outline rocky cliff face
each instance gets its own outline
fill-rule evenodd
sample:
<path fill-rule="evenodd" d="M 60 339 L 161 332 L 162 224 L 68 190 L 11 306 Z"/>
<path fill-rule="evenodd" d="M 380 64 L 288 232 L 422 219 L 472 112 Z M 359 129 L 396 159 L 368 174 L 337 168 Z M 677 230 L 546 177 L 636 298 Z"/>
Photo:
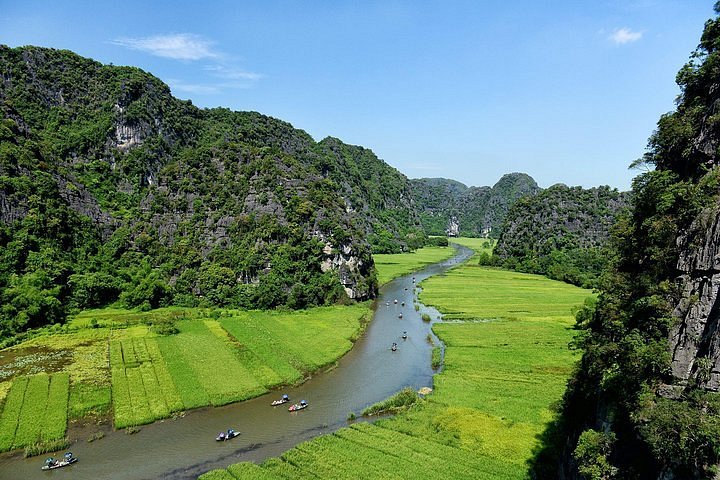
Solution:
<path fill-rule="evenodd" d="M 686 386 L 690 383 L 696 383 L 704 389 L 715 391 L 720 390 L 720 301 L 718 297 L 720 286 L 720 207 L 714 206 L 703 212 L 693 223 L 690 229 L 677 239 L 680 255 L 677 264 L 678 276 L 676 284 L 681 298 L 675 305 L 672 313 L 676 321 L 670 332 L 669 339 L 672 356 L 671 366 L 676 385 Z"/>
<path fill-rule="evenodd" d="M 676 77 L 681 90 L 676 110 L 661 117 L 642 160 L 652 166 L 634 180 L 630 213 L 614 229 L 611 269 L 607 271 L 594 314 L 585 311 L 577 319 L 584 332 L 579 343 L 585 349 L 579 368 L 570 381 L 563 408 L 564 435 L 558 472 L 565 478 L 579 479 L 596 473 L 607 478 L 678 479 L 716 479 L 720 460 L 720 313 L 720 162 L 717 149 L 720 130 L 716 112 L 720 101 L 720 16 L 707 21 L 698 49 Z M 720 3 L 714 9 L 720 14 Z"/>
<path fill-rule="evenodd" d="M 395 253 L 411 250 L 421 246 L 426 236 L 413 199 L 411 184 L 406 176 L 381 160 L 369 149 L 360 146 L 348 145 L 333 137 L 328 137 L 319 142 L 318 151 L 323 159 L 332 159 L 322 163 L 322 174 L 340 187 L 345 203 L 346 211 L 357 214 L 376 253 Z"/>
<path fill-rule="evenodd" d="M 469 187 L 457 181 L 439 178 L 412 179 L 415 202 L 420 213 L 425 230 L 431 235 L 443 235 L 454 217 L 458 225 L 457 234 L 476 237 L 487 236 L 498 237 L 506 214 L 511 206 L 520 198 L 538 193 L 540 189 L 534 180 L 528 175 L 520 173 L 505 174 L 493 187 Z"/>
<path fill-rule="evenodd" d="M 364 148 L 349 146 L 334 138 L 319 142 L 285 122 L 253 112 L 233 112 L 222 108 L 203 110 L 172 97 L 168 86 L 138 68 L 107 66 L 66 51 L 29 47 L 13 49 L 0 45 L 0 247 L 11 253 L 0 262 L 0 298 L 19 307 L 7 318 L 22 318 L 23 303 L 5 295 L 14 275 L 24 275 L 39 251 L 47 252 L 47 271 L 58 272 L 43 288 L 62 305 L 72 302 L 85 306 L 74 286 L 96 288 L 98 279 L 114 279 L 114 284 L 102 288 L 132 305 L 154 306 L 175 302 L 195 304 L 212 300 L 215 304 L 271 307 L 283 304 L 298 307 L 341 300 L 343 296 L 360 300 L 374 297 L 377 287 L 368 236 L 382 230 L 387 245 L 408 246 L 410 240 L 424 236 L 413 207 L 408 180 Z M 155 283 L 139 288 L 140 278 Z"/>
<path fill-rule="evenodd" d="M 583 248 L 600 246 L 609 239 L 610 228 L 615 222 L 618 212 L 628 204 L 628 195 L 608 187 L 600 187 L 587 189 L 558 184 L 552 186 L 533 197 L 529 197 L 516 203 L 506 217 L 502 235 L 495 250 L 501 257 L 507 257 L 528 251 L 536 251 L 548 255 L 559 241 L 564 245 Z"/>

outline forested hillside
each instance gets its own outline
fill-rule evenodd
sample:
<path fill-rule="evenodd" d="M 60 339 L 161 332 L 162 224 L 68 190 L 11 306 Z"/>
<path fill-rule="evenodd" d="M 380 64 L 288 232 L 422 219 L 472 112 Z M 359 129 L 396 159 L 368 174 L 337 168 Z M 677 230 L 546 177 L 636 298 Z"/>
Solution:
<path fill-rule="evenodd" d="M 0 45 L 0 112 L 0 337 L 28 328 L 63 320 L 68 308 L 96 307 L 119 300 L 128 307 L 153 308 L 168 304 L 270 307 L 281 305 L 299 307 L 372 297 L 377 289 L 368 232 L 378 251 L 398 251 L 420 245 L 425 237 L 413 215 L 408 180 L 368 151 L 330 138 L 317 143 L 307 134 L 282 121 L 253 112 L 235 112 L 220 108 L 204 110 L 174 98 L 166 84 L 137 68 L 103 65 L 70 52 L 36 47 L 8 48 Z"/>
<path fill-rule="evenodd" d="M 587 189 L 557 184 L 535 195 L 521 198 L 509 209 L 501 234 L 494 252 L 500 261 L 495 264 L 525 272 L 543 274 L 555 279 L 586 287 L 593 287 L 607 262 L 606 244 L 610 234 L 610 229 L 622 209 L 626 207 L 628 195 L 606 187 L 600 187 Z"/>
<path fill-rule="evenodd" d="M 431 235 L 444 235 L 448 233 L 454 236 L 466 236 L 475 237 L 488 235 L 493 238 L 498 238 L 505 215 L 513 203 L 524 196 L 536 194 L 540 189 L 536 183 L 529 175 L 521 173 L 505 174 L 493 187 L 468 187 L 458 181 L 440 178 L 411 179 L 415 203 L 420 214 L 425 231 Z"/>
<path fill-rule="evenodd" d="M 414 205 L 410 181 L 401 173 L 378 158 L 371 150 L 358 146 L 347 145 L 335 138 L 329 137 L 318 143 L 321 158 L 325 159 L 322 169 L 323 174 L 339 185 L 348 210 L 357 213 L 375 253 L 398 253 L 418 248 L 424 244 L 426 236 Z"/>
<path fill-rule="evenodd" d="M 548 478 L 576 478 L 669 479 L 716 478 L 720 456 L 720 334 L 717 297 L 720 280 L 720 156 L 720 124 L 716 115 L 720 96 L 720 18 L 707 21 L 699 47 L 676 77 L 681 90 L 675 111 L 661 117 L 642 161 L 653 168 L 634 180 L 630 214 L 621 218 L 612 241 L 614 266 L 605 279 L 596 309 L 586 309 L 577 318 L 583 332 L 576 344 L 584 349 L 582 360 L 566 394 L 558 446 L 562 451 L 560 471 L 553 467 L 543 473 Z M 720 15 L 720 3 L 714 8 Z"/>

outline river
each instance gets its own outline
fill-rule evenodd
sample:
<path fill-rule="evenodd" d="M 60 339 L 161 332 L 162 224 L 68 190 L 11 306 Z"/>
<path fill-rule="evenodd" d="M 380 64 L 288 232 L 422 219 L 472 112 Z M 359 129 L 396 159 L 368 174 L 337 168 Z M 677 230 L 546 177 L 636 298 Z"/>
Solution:
<path fill-rule="evenodd" d="M 348 425 L 348 414 L 353 411 L 358 415 L 364 407 L 382 400 L 406 386 L 416 389 L 432 385 L 431 346 L 427 339 L 429 334 L 437 341 L 430 329 L 432 323 L 422 322 L 421 313 L 431 313 L 434 322 L 438 313 L 422 305 L 419 311 L 414 310 L 415 284 L 430 276 L 440 274 L 469 258 L 473 251 L 460 245 L 455 256 L 443 262 L 431 265 L 416 273 L 393 280 L 381 288 L 372 320 L 363 335 L 333 369 L 318 374 L 301 385 L 276 391 L 251 400 L 216 408 L 204 408 L 191 411 L 182 417 L 160 421 L 141 427 L 139 432 L 131 435 L 122 431 L 108 431 L 104 438 L 91 442 L 86 441 L 98 427 L 86 431 L 76 429 L 69 432 L 71 438 L 76 439 L 70 449 L 79 460 L 75 465 L 51 471 L 40 470 L 46 456 L 23 459 L 22 452 L 0 455 L 0 480 L 42 478 L 83 480 L 108 479 L 128 480 L 153 479 L 193 479 L 206 471 L 242 461 L 260 461 L 280 454 L 301 442 Z M 270 402 L 286 392 L 293 401 L 307 400 L 310 406 L 301 412 L 287 412 L 287 406 L 270 407 Z M 232 427 L 241 432 L 240 436 L 228 442 L 215 442 L 217 433 Z M 394 352 L 390 349 L 392 342 L 398 343 L 398 350 Z M 401 337 L 405 330 L 408 336 L 405 341 Z"/>

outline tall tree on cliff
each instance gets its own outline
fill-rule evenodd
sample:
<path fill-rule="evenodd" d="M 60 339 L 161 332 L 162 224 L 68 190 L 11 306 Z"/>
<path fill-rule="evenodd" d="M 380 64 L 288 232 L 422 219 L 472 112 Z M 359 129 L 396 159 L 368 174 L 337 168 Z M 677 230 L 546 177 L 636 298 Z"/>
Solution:
<path fill-rule="evenodd" d="M 717 294 L 720 283 L 720 113 L 720 18 L 707 20 L 700 44 L 676 78 L 681 90 L 675 111 L 662 116 L 644 157 L 637 162 L 655 167 L 634 179 L 631 211 L 615 226 L 613 266 L 607 274 L 595 309 L 588 307 L 577 317 L 582 333 L 576 343 L 585 352 L 565 394 L 559 447 L 561 452 L 560 472 L 554 467 L 544 470 L 543 456 L 536 465 L 536 476 L 575 478 L 712 478 L 720 460 L 720 335 Z M 714 9 L 720 15 L 720 1 Z"/>

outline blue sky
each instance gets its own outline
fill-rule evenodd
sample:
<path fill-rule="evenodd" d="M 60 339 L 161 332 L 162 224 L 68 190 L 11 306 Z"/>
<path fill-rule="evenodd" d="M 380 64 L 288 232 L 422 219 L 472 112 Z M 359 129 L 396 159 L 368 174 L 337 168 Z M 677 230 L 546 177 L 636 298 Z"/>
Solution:
<path fill-rule="evenodd" d="M 704 22 L 713 15 L 713 1 L 700 0 L 396 1 L 171 1 L 137 2 L 0 0 L 0 42 L 11 46 L 32 45 L 69 49 L 108 64 L 139 66 L 169 83 L 174 94 L 201 107 L 223 106 L 236 110 L 253 110 L 289 121 L 318 140 L 330 135 L 366 147 L 410 177 L 448 177 L 470 185 L 493 185 L 504 172 L 520 171 L 531 174 L 543 188 L 559 182 L 571 185 L 608 185 L 627 190 L 635 173 L 626 167 L 641 155 L 660 115 L 673 109 L 678 90 L 673 79 L 698 43 Z"/>

